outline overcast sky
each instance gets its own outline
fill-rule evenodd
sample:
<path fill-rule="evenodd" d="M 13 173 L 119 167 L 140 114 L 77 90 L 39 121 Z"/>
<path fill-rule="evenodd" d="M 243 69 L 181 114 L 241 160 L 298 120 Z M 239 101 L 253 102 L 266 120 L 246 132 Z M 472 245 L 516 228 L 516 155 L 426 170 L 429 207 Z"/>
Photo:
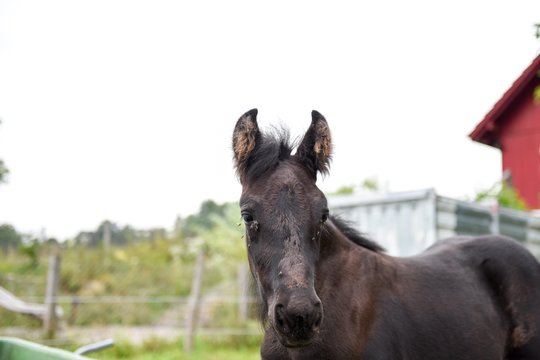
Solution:
<path fill-rule="evenodd" d="M 538 53 L 540 46 L 533 24 L 540 22 L 540 0 L 500 1 L 242 1 L 0 1 L 0 156 L 10 169 L 9 183 L 0 187 L 0 223 L 12 223 L 18 230 L 65 239 L 95 228 L 104 218 L 142 228 L 158 226 L 171 227 L 177 215 L 186 216 L 196 211 L 203 200 L 236 201 L 241 191 L 232 167 L 231 136 L 235 122 L 243 112 L 257 106 L 261 127 L 279 123 L 287 125 L 294 136 L 301 136 L 310 123 L 310 111 L 315 108 L 325 115 L 332 130 L 335 150 L 331 174 L 319 184 L 325 192 L 375 177 L 392 192 L 434 187 L 440 195 L 464 198 L 495 183 L 500 177 L 500 151 L 472 142 L 467 136 Z"/>

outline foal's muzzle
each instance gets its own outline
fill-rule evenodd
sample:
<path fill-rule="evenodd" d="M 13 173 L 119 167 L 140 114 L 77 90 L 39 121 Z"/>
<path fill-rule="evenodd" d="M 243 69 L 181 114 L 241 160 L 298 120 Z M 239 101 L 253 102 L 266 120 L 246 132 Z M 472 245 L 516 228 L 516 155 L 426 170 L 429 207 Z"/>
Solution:
<path fill-rule="evenodd" d="M 274 317 L 273 326 L 281 343 L 285 346 L 290 347 L 297 347 L 309 345 L 318 333 L 323 319 L 323 307 L 319 299 L 314 292 L 310 294 L 306 291 L 298 291 L 299 293 L 291 296 L 285 301 L 278 302 L 274 308 Z"/>

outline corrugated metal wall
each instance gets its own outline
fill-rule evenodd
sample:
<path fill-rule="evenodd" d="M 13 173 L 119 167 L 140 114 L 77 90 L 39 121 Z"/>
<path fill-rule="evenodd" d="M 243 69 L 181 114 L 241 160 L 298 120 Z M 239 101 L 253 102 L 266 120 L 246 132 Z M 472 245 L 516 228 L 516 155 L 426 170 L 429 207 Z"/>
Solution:
<path fill-rule="evenodd" d="M 404 256 L 413 255 L 420 252 L 436 241 L 435 225 L 436 221 L 435 193 L 430 190 L 421 190 L 423 191 L 379 195 L 359 196 L 341 196 L 329 197 L 329 202 L 332 213 L 350 221 L 358 230 L 370 238 L 376 241 L 386 248 L 390 254 Z"/>
<path fill-rule="evenodd" d="M 477 204 L 438 196 L 433 189 L 410 192 L 375 195 L 365 195 L 329 196 L 329 202 L 332 212 L 350 221 L 357 229 L 382 245 L 393 255 L 406 256 L 417 254 L 436 242 L 455 235 L 471 235 L 500 234 L 512 237 L 524 243 L 540 259 L 540 216 L 530 213 L 502 208 L 498 209 Z"/>
<path fill-rule="evenodd" d="M 540 215 L 536 215 L 538 216 L 529 218 L 527 226 L 527 235 L 526 244 L 536 257 L 540 259 Z"/>

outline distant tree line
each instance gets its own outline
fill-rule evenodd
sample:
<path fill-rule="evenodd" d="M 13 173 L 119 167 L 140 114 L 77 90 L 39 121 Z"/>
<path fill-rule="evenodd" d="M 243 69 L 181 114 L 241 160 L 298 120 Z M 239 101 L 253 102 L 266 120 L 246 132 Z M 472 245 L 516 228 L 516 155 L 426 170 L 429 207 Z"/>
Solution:
<path fill-rule="evenodd" d="M 107 238 L 111 245 L 122 246 L 141 241 L 154 241 L 175 238 L 183 238 L 196 237 L 203 231 L 210 230 L 215 226 L 217 218 L 224 218 L 227 209 L 232 204 L 218 204 L 212 200 L 207 200 L 201 204 L 199 212 L 185 218 L 185 219 L 178 217 L 172 231 L 168 231 L 163 228 L 157 228 L 141 230 L 128 225 L 122 227 L 115 223 L 107 220 L 102 222 L 95 231 L 90 231 L 80 232 L 75 238 L 75 244 L 79 245 L 96 246 L 101 246 Z"/>
<path fill-rule="evenodd" d="M 81 232 L 75 237 L 74 242 L 75 245 L 83 245 L 92 247 L 101 246 L 108 237 L 111 245 L 122 246 L 139 241 L 152 241 L 161 238 L 165 238 L 166 230 L 161 228 L 146 230 L 140 230 L 128 225 L 122 227 L 111 221 L 105 220 L 93 231 L 85 231 Z"/>
<path fill-rule="evenodd" d="M 31 246 L 37 246 L 43 243 L 53 243 L 62 246 L 70 245 L 96 247 L 103 245 L 104 241 L 108 241 L 112 246 L 124 246 L 139 242 L 153 242 L 161 240 L 181 239 L 197 237 L 204 232 L 210 231 L 221 222 L 217 220 L 224 220 L 231 211 L 230 208 L 238 205 L 229 203 L 220 204 L 208 199 L 201 204 L 199 212 L 184 218 L 178 217 L 171 232 L 163 228 L 143 229 L 137 229 L 130 225 L 122 226 L 110 220 L 103 221 L 95 230 L 79 232 L 72 241 L 60 243 L 55 239 L 39 239 L 20 233 L 11 224 L 0 224 L 0 248 L 5 252 L 11 250 Z M 227 220 L 232 228 L 237 225 L 233 221 Z"/>

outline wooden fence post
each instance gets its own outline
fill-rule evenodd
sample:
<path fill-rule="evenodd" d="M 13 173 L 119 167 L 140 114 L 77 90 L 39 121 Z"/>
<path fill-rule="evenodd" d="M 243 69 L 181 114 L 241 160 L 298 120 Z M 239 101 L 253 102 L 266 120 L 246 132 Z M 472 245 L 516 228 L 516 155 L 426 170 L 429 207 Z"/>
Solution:
<path fill-rule="evenodd" d="M 51 339 L 55 337 L 58 324 L 57 313 L 56 315 L 58 289 L 60 272 L 60 257 L 57 253 L 49 257 L 46 294 L 45 301 L 46 310 L 44 318 L 44 330 L 46 339 Z"/>
<path fill-rule="evenodd" d="M 192 284 L 188 306 L 186 326 L 186 334 L 184 344 L 184 352 L 191 352 L 193 348 L 193 344 L 196 331 L 201 300 L 201 291 L 204 274 L 204 267 L 206 255 L 205 250 L 201 249 L 198 254 Z"/>

